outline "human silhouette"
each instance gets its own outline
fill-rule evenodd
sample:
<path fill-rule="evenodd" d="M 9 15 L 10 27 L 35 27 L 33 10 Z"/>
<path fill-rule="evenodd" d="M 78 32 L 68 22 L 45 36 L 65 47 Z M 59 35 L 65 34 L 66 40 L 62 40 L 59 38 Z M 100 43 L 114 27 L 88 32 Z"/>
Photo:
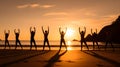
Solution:
<path fill-rule="evenodd" d="M 79 28 L 79 32 L 81 36 L 81 49 L 82 51 L 83 44 L 83 42 L 86 46 L 88 50 L 89 50 L 88 46 L 84 37 L 86 32 L 86 27 L 84 27 L 84 31 L 80 31 L 80 26 Z"/>
<path fill-rule="evenodd" d="M 92 28 L 91 31 L 91 32 L 93 44 L 93 51 L 95 47 L 95 42 L 99 49 L 98 41 L 97 37 L 98 38 L 97 30 L 96 28 L 96 32 L 92 32 Z"/>
<path fill-rule="evenodd" d="M 106 49 L 108 44 L 112 44 L 111 45 L 113 49 L 114 52 L 114 47 L 112 43 L 112 32 L 109 30 L 105 32 L 106 36 L 105 34 L 106 38 L 105 51 Z"/>
<path fill-rule="evenodd" d="M 49 39 L 48 41 L 49 29 L 49 26 L 47 31 L 46 29 L 45 32 L 42 25 L 42 31 L 44 35 L 44 40 L 43 51 L 45 47 L 45 43 L 47 43 L 49 48 L 50 51 Z"/>
<path fill-rule="evenodd" d="M 59 32 L 61 36 L 60 43 L 60 47 L 59 52 L 61 50 L 62 44 L 63 42 L 66 49 L 67 50 L 66 42 L 65 41 L 64 37 L 66 33 L 67 29 L 67 27 L 65 32 L 60 30 L 62 29 L 60 28 L 59 27 Z"/>
<path fill-rule="evenodd" d="M 8 39 L 10 32 L 10 31 L 9 29 L 7 33 L 5 29 L 4 33 L 5 35 L 5 48 L 3 49 L 6 49 L 6 45 L 8 44 L 10 50 L 9 40 Z"/>
<path fill-rule="evenodd" d="M 23 49 L 21 43 L 19 39 L 20 30 L 19 28 L 17 32 L 16 29 L 14 30 L 16 41 L 15 42 L 16 44 L 15 49 L 16 49 L 18 45 L 17 44 L 18 42 L 21 48 L 22 49 Z"/>
<path fill-rule="evenodd" d="M 37 51 L 37 48 L 36 43 L 34 38 L 36 31 L 36 30 L 35 26 L 33 31 L 31 26 L 30 29 L 31 36 L 30 43 L 30 51 L 32 48 L 32 44 L 33 42 L 36 49 Z"/>

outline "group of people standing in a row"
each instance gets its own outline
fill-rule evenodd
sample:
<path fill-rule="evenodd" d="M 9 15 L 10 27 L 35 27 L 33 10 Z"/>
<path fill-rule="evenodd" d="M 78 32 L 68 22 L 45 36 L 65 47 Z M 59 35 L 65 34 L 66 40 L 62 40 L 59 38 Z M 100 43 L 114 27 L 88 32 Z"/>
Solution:
<path fill-rule="evenodd" d="M 36 32 L 36 28 L 34 27 L 30 27 L 30 32 L 31 36 L 30 41 L 30 51 L 32 48 L 33 42 L 36 50 L 37 50 L 37 46 L 34 38 Z M 80 40 L 81 44 L 81 51 L 83 47 L 83 42 L 89 51 L 89 48 L 86 42 L 85 36 L 86 32 L 86 27 L 84 27 L 84 31 L 81 31 L 80 28 L 79 26 L 79 31 L 81 38 L 81 42 Z M 49 48 L 49 50 L 51 50 L 48 38 L 49 32 L 49 28 L 48 26 L 48 30 L 44 30 L 43 27 L 42 25 L 42 31 L 44 35 L 44 40 L 43 51 L 45 47 L 45 44 L 46 42 Z M 63 43 L 67 51 L 67 49 L 66 43 L 64 37 L 67 31 L 67 27 L 65 31 L 61 30 L 61 28 L 59 28 L 59 32 L 61 36 L 60 43 L 60 49 L 58 50 L 61 50 L 62 44 Z M 96 28 L 96 32 L 93 32 L 91 28 L 91 33 L 93 44 L 93 51 L 95 48 L 95 42 L 98 47 L 99 50 L 100 48 L 98 44 L 98 38 L 97 30 Z M 15 43 L 15 50 L 17 47 L 19 43 L 20 46 L 22 50 L 23 48 L 19 39 L 20 29 L 16 30 L 16 28 L 14 31 L 16 40 Z M 111 36 L 109 30 L 108 32 L 107 30 L 106 35 L 109 35 L 106 37 L 106 41 L 105 50 L 106 48 L 108 43 L 110 43 L 114 51 L 114 48 L 112 44 L 112 42 L 110 36 Z M 5 50 L 8 43 L 9 49 L 10 47 L 8 39 L 10 32 L 10 31 L 9 29 L 6 33 L 6 30 L 4 31 L 5 35 Z"/>
<path fill-rule="evenodd" d="M 34 38 L 35 37 L 36 29 L 35 27 L 30 27 L 30 35 L 31 33 L 30 42 L 30 50 L 32 49 L 33 43 L 34 45 L 36 50 L 37 50 L 37 46 Z M 22 50 L 23 48 L 19 39 L 20 30 L 19 28 L 16 32 L 16 28 L 14 31 L 16 40 L 15 41 L 15 50 L 19 44 Z M 48 26 L 48 30 L 44 30 L 42 26 L 42 30 L 44 35 L 44 42 L 43 51 L 45 47 L 45 43 L 47 42 L 49 49 L 50 51 L 50 47 L 48 37 L 49 32 L 49 28 Z M 4 34 L 5 32 L 5 48 L 4 48 L 5 50 L 7 45 L 8 45 L 10 49 L 10 45 L 8 39 L 10 32 L 10 31 L 9 29 L 7 33 L 5 29 Z"/>

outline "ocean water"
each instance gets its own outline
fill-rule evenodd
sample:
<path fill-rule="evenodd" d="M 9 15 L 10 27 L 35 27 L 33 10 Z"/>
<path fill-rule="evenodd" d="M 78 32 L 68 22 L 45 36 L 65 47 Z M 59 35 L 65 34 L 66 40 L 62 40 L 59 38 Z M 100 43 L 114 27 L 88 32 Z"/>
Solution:
<path fill-rule="evenodd" d="M 66 41 L 66 44 L 68 48 L 68 50 L 80 50 L 80 45 L 81 45 L 79 41 Z M 51 49 L 56 50 L 58 50 L 59 49 L 60 41 L 49 41 L 51 48 Z M 30 41 L 28 40 L 21 40 L 21 44 L 24 46 L 25 45 L 29 47 L 23 47 L 23 49 L 30 49 L 29 44 L 30 46 Z M 40 50 L 41 50 L 43 45 L 43 41 L 41 40 L 36 40 L 36 45 L 41 47 L 36 48 Z M 15 48 L 15 41 L 13 40 L 11 40 L 9 41 L 10 45 L 12 45 L 14 46 L 10 48 L 13 49 Z M 0 49 L 4 49 L 4 41 L 0 41 L 0 47 L 2 44 L 2 48 L 1 46 Z M 93 48 L 91 47 L 90 46 L 94 45 L 93 44 L 92 42 L 87 42 L 87 44 L 88 44 L 90 48 L 91 49 Z M 102 42 L 98 42 L 100 46 L 101 45 L 103 46 L 106 44 Z M 46 45 L 45 49 L 48 49 L 47 44 Z M 21 49 L 19 46 L 17 49 Z M 83 49 L 87 49 L 85 46 Z M 33 45 L 33 49 L 36 49 L 34 47 Z M 5 49 L 10 49 L 8 47 Z M 65 49 L 63 46 L 62 49 Z M 84 45 L 84 44 L 83 43 L 83 45 Z"/>

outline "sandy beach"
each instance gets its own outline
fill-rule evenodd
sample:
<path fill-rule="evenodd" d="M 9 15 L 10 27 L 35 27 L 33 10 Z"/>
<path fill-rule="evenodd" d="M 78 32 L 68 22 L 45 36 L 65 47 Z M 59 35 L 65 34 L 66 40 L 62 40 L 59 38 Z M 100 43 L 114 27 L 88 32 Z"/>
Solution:
<path fill-rule="evenodd" d="M 33 51 L 27 50 L 0 50 L 0 67 L 28 67 L 26 66 L 31 67 L 119 67 L 120 63 L 120 50 L 113 51 L 111 50 L 104 51 L 106 50 L 93 50 L 95 51 L 91 50 L 87 51 L 88 50 L 79 51 L 81 50 L 67 50 L 69 51 L 61 50 L 62 51 L 54 50 L 50 50 L 52 51 L 47 50 L 43 51 L 39 50 L 31 50 Z"/>

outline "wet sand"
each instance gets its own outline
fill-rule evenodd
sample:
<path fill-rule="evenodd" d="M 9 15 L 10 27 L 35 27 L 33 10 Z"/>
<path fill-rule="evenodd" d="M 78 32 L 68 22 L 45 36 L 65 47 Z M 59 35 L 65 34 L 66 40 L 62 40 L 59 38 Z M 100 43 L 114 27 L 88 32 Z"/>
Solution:
<path fill-rule="evenodd" d="M 61 50 L 62 51 L 54 50 L 50 50 L 52 51 L 46 50 L 45 51 L 37 50 L 38 51 L 34 50 L 30 51 L 31 50 L 0 50 L 0 67 L 28 67 L 26 66 L 31 67 L 119 67 L 120 63 L 120 50 L 113 51 L 111 50 L 106 50 L 108 51 L 102 50 L 93 50 L 95 51 L 91 50 L 87 51 L 88 50 L 79 51 L 81 50 L 67 50 L 69 51 Z"/>

